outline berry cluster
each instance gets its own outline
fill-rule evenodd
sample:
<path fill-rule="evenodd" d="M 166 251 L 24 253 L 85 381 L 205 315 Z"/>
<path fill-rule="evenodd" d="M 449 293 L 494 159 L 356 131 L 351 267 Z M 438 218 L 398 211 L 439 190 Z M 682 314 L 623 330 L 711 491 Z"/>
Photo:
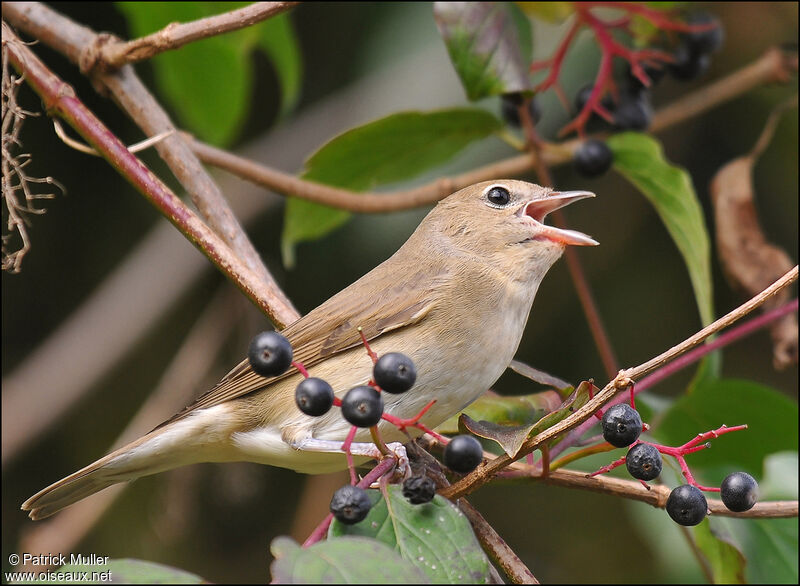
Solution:
<path fill-rule="evenodd" d="M 646 130 L 650 125 L 652 118 L 651 89 L 658 84 L 667 72 L 675 79 L 688 81 L 703 75 L 710 66 L 710 55 L 721 47 L 725 32 L 718 20 L 708 13 L 700 12 L 687 16 L 686 23 L 692 29 L 681 34 L 679 42 L 673 53 L 664 55 L 660 61 L 642 62 L 640 75 L 636 75 L 630 64 L 626 67 L 622 83 L 616 84 L 610 79 L 605 80 L 605 85 L 611 87 L 616 99 L 601 89 L 602 98 L 590 108 L 591 112 L 587 121 L 588 126 L 601 129 L 603 120 L 610 123 L 615 130 Z M 587 140 L 576 150 L 573 161 L 577 172 L 586 177 L 600 176 L 609 169 L 613 160 L 612 152 L 602 141 Z M 596 82 L 585 85 L 577 92 L 574 102 L 576 115 L 580 115 L 587 107 L 596 87 Z"/>
<path fill-rule="evenodd" d="M 316 417 L 324 415 L 335 405 L 341 407 L 342 416 L 356 428 L 372 428 L 383 418 L 402 430 L 411 425 L 430 433 L 432 432 L 417 421 L 434 402 L 430 403 L 412 420 L 403 420 L 384 413 L 382 391 L 394 394 L 404 393 L 413 387 L 417 377 L 416 368 L 412 360 L 402 353 L 390 352 L 378 358 L 371 350 L 362 333 L 362 340 L 373 362 L 372 380 L 366 385 L 357 386 L 347 391 L 341 400 L 337 398 L 331 385 L 325 380 L 310 376 L 301 363 L 293 361 L 293 352 L 290 342 L 279 333 L 271 331 L 257 334 L 251 342 L 248 353 L 249 364 L 255 373 L 267 377 L 280 376 L 293 364 L 304 377 L 295 389 L 295 401 L 298 408 L 307 415 Z M 330 504 L 330 510 L 339 521 L 346 524 L 356 524 L 366 517 L 372 505 L 367 492 L 353 483 L 342 487 L 335 492 Z M 482 461 L 483 453 L 480 443 L 472 436 L 462 435 L 454 437 L 447 445 L 444 452 L 444 462 L 451 470 L 463 474 L 471 471 Z M 435 483 L 425 475 L 416 475 L 406 479 L 403 486 L 403 494 L 413 505 L 428 502 L 435 496 Z M 348 455 L 353 432 L 341 447 Z"/>
<path fill-rule="evenodd" d="M 693 12 L 682 19 L 671 10 L 660 10 L 635 3 L 614 3 L 613 8 L 623 15 L 618 18 L 608 18 L 595 12 L 594 8 L 609 8 L 608 3 L 583 2 L 574 4 L 575 20 L 551 58 L 531 63 L 531 71 L 549 70 L 548 74 L 533 91 L 540 92 L 553 88 L 566 109 L 570 110 L 569 101 L 559 81 L 565 57 L 579 30 L 585 27 L 592 32 L 601 51 L 601 62 L 595 79 L 579 89 L 573 99 L 573 120 L 560 132 L 562 136 L 574 130 L 582 137 L 587 130 L 647 130 L 652 120 L 651 90 L 668 73 L 677 80 L 692 80 L 704 74 L 709 68 L 711 54 L 720 48 L 724 39 L 724 30 L 718 19 L 705 12 Z M 601 140 L 584 142 L 575 152 L 573 161 L 576 172 L 587 177 L 599 176 L 610 168 L 613 158 L 611 150 Z M 541 119 L 542 113 L 535 97 L 526 97 L 522 92 L 502 95 L 501 110 L 504 119 L 511 126 L 519 127 L 521 106 L 525 105 L 534 125 Z M 660 32 L 645 39 L 636 30 L 634 19 L 649 22 L 653 29 Z M 617 31 L 650 47 L 630 49 L 618 39 Z M 615 81 L 614 58 L 619 58 L 626 64 L 621 79 Z"/>
<path fill-rule="evenodd" d="M 708 513 L 707 502 L 702 490 L 720 492 L 722 501 L 729 510 L 739 512 L 747 511 L 756 504 L 758 485 L 754 478 L 745 472 L 735 472 L 726 477 L 720 488 L 702 487 L 695 482 L 684 459 L 685 455 L 709 447 L 705 440 L 728 432 L 746 428 L 746 426 L 726 427 L 699 435 L 694 439 L 680 447 L 670 447 L 638 440 L 641 432 L 647 429 L 637 411 L 627 404 L 617 404 L 608 409 L 601 417 L 601 425 L 604 439 L 614 447 L 629 447 L 627 455 L 595 472 L 591 476 L 608 472 L 624 463 L 630 475 L 647 486 L 645 482 L 657 478 L 663 469 L 662 453 L 675 457 L 688 483 L 672 490 L 666 504 L 666 510 L 670 517 L 680 525 L 691 526 L 699 524 Z"/>

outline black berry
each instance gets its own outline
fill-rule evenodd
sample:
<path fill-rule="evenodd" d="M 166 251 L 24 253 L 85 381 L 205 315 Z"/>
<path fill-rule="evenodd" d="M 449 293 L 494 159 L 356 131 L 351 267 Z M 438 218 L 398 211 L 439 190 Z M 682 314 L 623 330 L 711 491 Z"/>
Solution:
<path fill-rule="evenodd" d="M 673 55 L 674 62 L 669 64 L 669 71 L 672 76 L 677 79 L 687 81 L 700 77 L 710 68 L 710 55 L 707 53 L 695 53 L 685 40 L 679 44 Z"/>
<path fill-rule="evenodd" d="M 613 161 L 613 154 L 611 150 L 604 142 L 591 139 L 585 141 L 575 152 L 573 161 L 576 171 L 580 174 L 586 177 L 593 177 L 601 175 L 609 169 Z"/>
<path fill-rule="evenodd" d="M 436 491 L 435 484 L 432 479 L 427 476 L 422 475 L 420 476 L 412 476 L 408 478 L 403 482 L 402 491 L 403 496 L 412 504 L 423 504 L 429 502 L 434 498 Z"/>
<path fill-rule="evenodd" d="M 295 398 L 298 408 L 304 413 L 311 416 L 320 416 L 328 412 L 333 404 L 334 394 L 332 387 L 329 383 L 319 378 L 310 377 L 303 380 L 297 387 L 295 393 Z"/>
<path fill-rule="evenodd" d="M 480 442 L 472 436 L 468 435 L 460 435 L 453 438 L 446 446 L 444 452 L 444 462 L 448 468 L 459 473 L 468 473 L 476 468 L 483 458 L 482 448 Z"/>
<path fill-rule="evenodd" d="M 603 415 L 601 422 L 604 438 L 607 442 L 616 447 L 624 447 L 629 445 L 637 440 L 642 430 L 642 421 L 638 412 L 627 404 L 623 403 L 612 406 Z"/>
<path fill-rule="evenodd" d="M 757 501 L 758 497 L 758 485 L 755 479 L 750 475 L 744 472 L 736 472 L 727 476 L 723 481 L 721 485 L 721 499 L 728 509 L 735 512 L 742 512 L 751 509 Z"/>
<path fill-rule="evenodd" d="M 338 489 L 334 494 L 330 503 L 330 510 L 339 522 L 349 525 L 355 524 L 366 518 L 372 505 L 370 498 L 365 490 L 355 486 L 349 485 L 345 485 Z"/>
<path fill-rule="evenodd" d="M 366 386 L 359 386 L 351 389 L 346 393 L 342 401 L 342 414 L 348 422 L 359 427 L 370 427 L 377 424 L 380 420 L 383 413 L 383 401 L 380 393 L 372 387 Z"/>
<path fill-rule="evenodd" d="M 693 52 L 699 54 L 706 54 L 714 52 L 720 49 L 724 40 L 724 29 L 718 19 L 709 13 L 703 12 L 699 12 L 691 15 L 686 19 L 686 23 L 692 25 L 716 25 L 706 30 L 683 33 L 682 37 Z"/>
<path fill-rule="evenodd" d="M 655 447 L 649 444 L 643 443 L 638 443 L 630 448 L 626 456 L 626 467 L 631 476 L 637 479 L 648 481 L 658 477 L 662 469 L 662 459 L 661 455 Z"/>
<path fill-rule="evenodd" d="M 641 91 L 637 93 L 626 93 L 620 98 L 620 102 L 613 113 L 616 128 L 623 130 L 644 130 L 648 128 L 652 119 L 653 111 L 648 91 Z"/>
<path fill-rule="evenodd" d="M 412 360 L 407 356 L 401 353 L 394 352 L 385 354 L 378 359 L 374 366 L 373 373 L 373 377 L 376 383 L 385 391 L 391 393 L 402 393 L 408 390 L 413 386 L 417 375 L 415 366 Z"/>
<path fill-rule="evenodd" d="M 699 524 L 705 517 L 707 513 L 707 502 L 705 497 L 699 489 L 691 485 L 682 485 L 672 490 L 666 504 L 666 509 L 671 518 L 677 523 L 684 526 L 693 526 Z"/>
<path fill-rule="evenodd" d="M 262 376 L 276 376 L 285 372 L 291 364 L 293 356 L 291 345 L 285 337 L 273 330 L 255 335 L 250 344 L 248 354 L 249 363 L 253 371 Z"/>
<path fill-rule="evenodd" d="M 509 124 L 516 127 L 520 127 L 521 123 L 518 108 L 526 98 L 520 93 L 505 94 L 501 98 L 501 105 L 502 115 L 505 121 Z M 535 98 L 530 98 L 528 107 L 531 119 L 534 124 L 538 123 L 541 117 L 541 110 Z"/>

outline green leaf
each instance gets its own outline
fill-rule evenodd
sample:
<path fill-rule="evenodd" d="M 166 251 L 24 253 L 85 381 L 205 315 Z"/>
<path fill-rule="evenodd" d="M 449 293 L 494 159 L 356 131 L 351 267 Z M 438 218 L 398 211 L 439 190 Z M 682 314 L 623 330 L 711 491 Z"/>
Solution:
<path fill-rule="evenodd" d="M 563 22 L 572 15 L 574 11 L 571 3 L 558 1 L 548 2 L 543 2 L 518 2 L 516 3 L 526 14 L 544 21 L 557 24 Z"/>
<path fill-rule="evenodd" d="M 750 583 L 783 583 L 794 584 L 798 583 L 798 526 L 797 519 L 760 519 L 756 520 L 730 519 L 738 525 L 733 530 L 735 535 L 744 535 L 744 551 L 751 562 L 747 568 L 747 578 Z M 795 450 L 773 454 L 766 458 L 764 465 L 764 474 L 759 484 L 760 500 L 796 500 L 798 496 L 798 454 Z"/>
<path fill-rule="evenodd" d="M 551 412 L 541 417 L 531 417 L 526 423 L 519 425 L 503 425 L 490 421 L 483 420 L 475 421 L 464 413 L 459 418 L 459 426 L 479 437 L 496 442 L 509 456 L 514 457 L 522 445 L 529 437 L 533 437 L 564 419 L 587 403 L 589 399 L 589 391 L 591 383 L 584 381 L 570 395 L 563 403 L 557 403 L 553 401 L 550 405 Z"/>
<path fill-rule="evenodd" d="M 287 114 L 296 104 L 299 98 L 302 78 L 302 60 L 300 54 L 299 44 L 287 13 L 267 20 L 258 27 L 259 34 L 258 41 L 259 46 L 270 59 L 276 71 L 278 79 L 281 85 L 282 93 L 281 115 Z"/>
<path fill-rule="evenodd" d="M 64 582 L 69 583 L 107 583 L 111 582 L 133 584 L 195 584 L 208 583 L 203 578 L 191 573 L 165 565 L 147 561 L 132 559 L 116 559 L 104 564 L 71 564 L 63 566 L 54 572 L 61 574 L 69 574 L 69 578 L 44 580 L 40 583 Z"/>
<path fill-rule="evenodd" d="M 252 72 L 247 59 L 250 44 L 242 42 L 251 35 L 246 29 L 190 43 L 178 49 L 161 53 L 151 60 L 157 83 L 170 103 L 180 122 L 207 141 L 219 145 L 230 144 L 246 117 L 252 83 Z M 186 22 L 209 16 L 212 6 L 208 3 L 177 2 L 141 3 L 118 2 L 117 6 L 128 18 L 132 35 L 137 37 L 152 33 L 172 22 Z"/>
<path fill-rule="evenodd" d="M 701 433 L 718 428 L 723 424 L 730 426 L 747 424 L 749 429 L 728 433 L 711 441 L 711 448 L 687 456 L 687 462 L 694 474 L 697 470 L 703 471 L 701 483 L 711 483 L 718 486 L 728 473 L 743 469 L 758 478 L 761 474 L 764 459 L 770 454 L 787 450 L 796 450 L 798 443 L 798 405 L 777 391 L 750 381 L 727 379 L 702 381 L 692 394 L 684 396 L 676 401 L 653 432 L 660 442 L 670 445 L 681 445 Z"/>
<path fill-rule="evenodd" d="M 301 67 L 297 42 L 286 15 L 281 15 L 253 26 L 187 44 L 177 49 L 164 52 L 151 59 L 157 84 L 170 104 L 180 122 L 206 141 L 220 145 L 230 144 L 235 138 L 246 118 L 251 99 L 253 80 L 251 52 L 260 46 L 275 66 L 282 89 L 282 112 L 286 111 L 296 102 L 299 92 Z M 117 7 L 127 17 L 132 37 L 141 37 L 156 31 L 173 22 L 188 22 L 241 7 L 248 3 L 200 2 L 162 2 L 158 3 L 118 2 Z"/>
<path fill-rule="evenodd" d="M 551 412 L 559 407 L 562 402 L 558 392 L 550 390 L 539 392 L 522 396 L 501 396 L 494 393 L 486 393 L 480 397 L 466 408 L 462 413 L 477 421 L 483 420 L 507 426 L 522 425 L 537 421 L 546 414 Z M 436 428 L 439 433 L 446 434 L 452 434 L 459 433 L 458 421 L 461 413 L 451 417 Z"/>
<path fill-rule="evenodd" d="M 393 549 L 376 540 L 362 537 L 344 537 L 317 543 L 307 548 L 302 548 L 289 537 L 278 537 L 272 541 L 270 548 L 275 559 L 271 566 L 272 582 L 294 584 L 320 584 L 324 583 L 363 584 L 427 583 L 425 575 L 416 568 L 400 558 Z"/>
<path fill-rule="evenodd" d="M 703 325 L 709 325 L 714 318 L 712 281 L 710 259 L 710 243 L 702 209 L 692 184 L 690 175 L 684 170 L 671 164 L 665 159 L 660 143 L 652 137 L 643 133 L 627 132 L 610 137 L 607 142 L 614 154 L 614 168 L 643 193 L 659 215 L 680 252 L 686 265 Z M 702 379 L 718 377 L 721 355 L 717 352 L 703 359 L 691 386 L 692 390 Z"/>
<path fill-rule="evenodd" d="M 333 543 L 345 535 L 367 537 L 379 540 L 399 553 L 403 559 L 425 573 L 431 583 L 487 583 L 489 579 L 489 562 L 479 544 L 466 517 L 448 500 L 438 495 L 431 502 L 414 506 L 404 498 L 400 486 L 390 484 L 387 488 L 388 502 L 382 497 L 378 500 L 365 520 L 355 525 L 344 525 L 334 520 L 328 534 Z M 396 583 L 403 582 L 397 578 Z"/>
<path fill-rule="evenodd" d="M 796 519 L 763 519 L 749 520 L 750 546 L 747 550 L 748 558 L 753 561 L 748 565 L 746 575 L 750 583 L 798 584 L 798 523 Z"/>
<path fill-rule="evenodd" d="M 472 142 L 486 137 L 502 127 L 502 123 L 490 113 L 479 109 L 457 108 L 428 112 L 404 112 L 395 114 L 349 130 L 331 140 L 310 157 L 302 177 L 307 180 L 357 191 L 363 191 L 379 185 L 409 179 L 446 162 Z M 293 248 L 299 242 L 316 239 L 327 234 L 342 224 L 350 217 L 350 213 L 296 198 L 290 198 L 286 207 L 282 243 L 284 262 L 288 267 L 294 265 Z"/>
<path fill-rule="evenodd" d="M 708 518 L 696 526 L 693 531 L 696 545 L 708 562 L 715 584 L 741 584 L 746 582 L 745 573 L 746 559 L 742 553 L 735 545 L 731 543 L 730 538 L 722 528 L 713 528 Z"/>
<path fill-rule="evenodd" d="M 528 69 L 532 46 L 530 24 L 516 5 L 506 2 L 434 2 L 434 17 L 440 33 L 445 42 L 452 62 L 471 101 L 494 95 L 533 90 Z"/>
<path fill-rule="evenodd" d="M 683 257 L 688 270 L 703 325 L 711 323 L 714 318 L 710 258 L 710 244 L 702 209 L 692 185 L 690 175 L 684 170 L 671 164 L 665 159 L 660 143 L 650 136 L 642 133 L 627 132 L 610 137 L 607 142 L 614 154 L 614 168 L 641 191 L 655 208 Z"/>

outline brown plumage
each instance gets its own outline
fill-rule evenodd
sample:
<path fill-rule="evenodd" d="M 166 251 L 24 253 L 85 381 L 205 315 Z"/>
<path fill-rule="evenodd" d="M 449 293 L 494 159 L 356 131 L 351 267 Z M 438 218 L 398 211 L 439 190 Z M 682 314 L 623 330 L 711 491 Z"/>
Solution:
<path fill-rule="evenodd" d="M 282 331 L 292 345 L 295 360 L 303 363 L 312 375 L 329 381 L 338 396 L 370 379 L 372 365 L 362 345 L 358 326 L 378 354 L 394 351 L 406 354 L 415 362 L 419 377 L 411 390 L 401 395 L 384 395 L 385 411 L 399 417 L 414 417 L 432 398 L 437 400 L 421 421 L 432 428 L 465 407 L 495 382 L 515 354 L 539 283 L 567 244 L 588 245 L 597 244 L 584 234 L 543 225 L 544 216 L 553 210 L 593 194 L 586 192 L 553 193 L 547 189 L 521 181 L 503 180 L 472 185 L 440 201 L 401 248 L 386 261 Z M 41 519 L 107 486 L 183 465 L 203 461 L 253 461 L 313 473 L 345 467 L 345 460 L 338 448 L 350 428 L 336 407 L 322 417 L 306 417 L 294 405 L 294 390 L 302 377 L 294 367 L 280 377 L 266 378 L 256 375 L 245 360 L 229 372 L 214 388 L 148 434 L 37 493 L 21 506 L 34 519 Z M 386 442 L 405 439 L 394 427 L 383 421 L 377 426 Z M 370 442 L 369 430 L 359 429 L 357 442 Z"/>

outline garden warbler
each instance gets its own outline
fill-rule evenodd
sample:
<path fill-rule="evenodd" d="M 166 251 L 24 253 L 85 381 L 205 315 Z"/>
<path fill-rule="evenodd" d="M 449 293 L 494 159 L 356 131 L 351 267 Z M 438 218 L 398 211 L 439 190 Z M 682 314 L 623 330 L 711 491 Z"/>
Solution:
<path fill-rule="evenodd" d="M 497 380 L 516 353 L 539 283 L 567 245 L 597 245 L 595 241 L 582 233 L 543 224 L 547 213 L 594 194 L 584 191 L 558 192 L 519 180 L 500 180 L 471 185 L 440 201 L 393 256 L 281 332 L 291 343 L 295 358 L 315 376 L 328 381 L 339 398 L 351 388 L 369 382 L 373 368 L 360 337 L 359 327 L 377 355 L 401 351 L 414 361 L 418 374 L 416 383 L 408 392 L 396 395 L 384 394 L 384 412 L 400 418 L 414 418 L 432 399 L 436 401 L 420 420 L 431 429 L 469 405 Z M 40 491 L 21 506 L 38 520 L 108 486 L 184 465 L 200 462 L 248 461 L 284 467 L 307 473 L 329 472 L 347 466 L 341 446 L 351 428 L 337 407 L 320 417 L 305 416 L 295 405 L 294 392 L 302 376 L 294 366 L 282 375 L 266 378 L 253 373 L 246 359 L 227 374 L 213 389 L 148 434 Z M 360 456 L 378 455 L 367 429 L 359 429 L 351 452 Z M 385 420 L 378 425 L 382 440 L 394 442 L 408 438 Z"/>

